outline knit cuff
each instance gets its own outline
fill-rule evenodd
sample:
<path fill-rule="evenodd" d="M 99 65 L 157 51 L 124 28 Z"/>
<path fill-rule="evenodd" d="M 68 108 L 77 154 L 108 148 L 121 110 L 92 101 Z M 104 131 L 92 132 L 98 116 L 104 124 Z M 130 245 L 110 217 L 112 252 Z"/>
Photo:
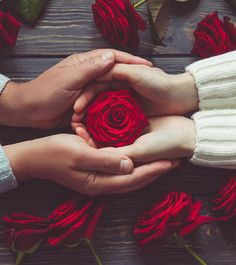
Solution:
<path fill-rule="evenodd" d="M 195 113 L 192 117 L 194 121 L 196 129 L 196 145 L 193 156 L 190 160 L 193 164 L 210 167 L 233 169 L 236 169 L 236 110 L 213 110 L 209 111 L 202 111 Z"/>
<path fill-rule="evenodd" d="M 198 61 L 188 66 L 185 70 L 193 75 L 196 85 L 198 89 L 199 101 L 199 109 L 204 110 L 221 109 L 230 108 L 236 109 L 236 50 L 225 54 Z"/>
<path fill-rule="evenodd" d="M 0 145 L 0 194 L 9 190 L 17 187 L 17 182 L 10 165 L 9 162 L 9 161 L 2 147 Z"/>
<path fill-rule="evenodd" d="M 1 94 L 6 85 L 10 80 L 9 78 L 1 74 L 0 75 L 0 92 Z"/>

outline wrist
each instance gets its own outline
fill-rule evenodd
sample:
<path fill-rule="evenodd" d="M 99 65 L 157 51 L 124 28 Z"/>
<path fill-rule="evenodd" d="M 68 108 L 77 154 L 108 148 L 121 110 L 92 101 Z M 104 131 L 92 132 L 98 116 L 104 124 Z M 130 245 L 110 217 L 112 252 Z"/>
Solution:
<path fill-rule="evenodd" d="M 179 103 L 180 113 L 185 113 L 192 112 L 198 110 L 199 102 L 198 92 L 197 88 L 195 84 L 195 81 L 193 77 L 190 73 L 186 72 L 185 73 L 174 75 L 170 75 L 171 84 L 171 92 L 177 103 L 178 101 Z"/>
<path fill-rule="evenodd" d="M 196 134 L 195 125 L 193 121 L 193 120 L 185 118 L 185 123 L 183 127 L 183 135 L 181 147 L 181 152 L 183 155 L 183 157 L 192 157 L 194 153 L 194 151 L 196 144 Z"/>
<path fill-rule="evenodd" d="M 36 149 L 34 143 L 31 143 L 34 141 L 27 141 L 25 142 L 3 146 L 4 151 L 6 154 L 13 172 L 18 182 L 27 181 L 25 180 L 30 180 L 32 177 L 30 170 L 32 160 L 35 158 L 35 151 Z"/>
<path fill-rule="evenodd" d="M 0 124 L 2 125 L 9 126 L 22 127 L 26 125 L 27 125 L 27 120 L 24 118 L 28 116 L 27 115 L 25 106 L 24 101 L 24 93 L 22 92 L 23 86 L 23 84 L 19 84 L 15 82 L 11 81 L 6 84 L 6 85 L 1 95 L 0 96 Z"/>

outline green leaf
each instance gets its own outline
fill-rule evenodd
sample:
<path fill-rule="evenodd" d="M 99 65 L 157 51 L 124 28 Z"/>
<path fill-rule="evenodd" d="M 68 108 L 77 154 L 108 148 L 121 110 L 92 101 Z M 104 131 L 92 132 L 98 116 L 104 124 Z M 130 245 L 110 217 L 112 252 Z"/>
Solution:
<path fill-rule="evenodd" d="M 224 0 L 227 2 L 236 10 L 236 0 Z"/>
<path fill-rule="evenodd" d="M 148 0 L 147 3 L 149 19 L 151 32 L 154 43 L 154 44 L 159 45 L 163 45 L 162 41 L 167 31 L 168 24 L 169 24 L 170 4 L 170 0 Z"/>
<path fill-rule="evenodd" d="M 33 24 L 38 18 L 42 11 L 46 5 L 48 1 L 49 0 L 18 0 L 14 6 L 14 9 L 17 14 L 26 22 L 30 24 Z"/>

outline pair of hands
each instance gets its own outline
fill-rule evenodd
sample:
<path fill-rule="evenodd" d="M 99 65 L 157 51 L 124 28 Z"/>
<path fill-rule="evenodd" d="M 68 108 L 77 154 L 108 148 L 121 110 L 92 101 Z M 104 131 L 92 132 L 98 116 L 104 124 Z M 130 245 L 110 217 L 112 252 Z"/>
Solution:
<path fill-rule="evenodd" d="M 169 161 L 170 158 L 176 158 L 182 156 L 177 152 L 173 157 L 168 157 L 165 144 L 166 140 L 162 138 L 163 151 L 155 152 L 153 148 L 160 151 L 160 148 L 156 148 L 147 135 L 142 136 L 134 145 L 118 149 L 96 149 L 86 131 L 79 123 L 84 113 L 86 106 L 99 91 L 118 81 L 125 81 L 145 98 L 142 102 L 144 108 L 151 117 L 160 114 L 182 114 L 192 109 L 192 105 L 186 100 L 186 106 L 182 106 L 183 96 L 181 91 L 176 96 L 166 93 L 173 86 L 182 82 L 180 76 L 172 77 L 153 67 L 151 63 L 143 59 L 121 52 L 113 50 L 97 50 L 91 52 L 73 55 L 51 68 L 35 79 L 27 83 L 21 84 L 9 82 L 0 98 L 0 116 L 0 124 L 4 125 L 47 129 L 63 127 L 69 124 L 72 116 L 72 125 L 80 137 L 73 135 L 57 135 L 12 145 L 6 146 L 4 148 L 14 172 L 19 181 L 34 178 L 42 178 L 59 183 L 75 190 L 92 195 L 104 193 L 119 193 L 139 189 L 152 181 L 178 164 L 176 161 Z M 167 121 L 160 122 L 155 119 L 150 121 L 151 125 L 149 129 L 150 134 L 157 132 L 162 136 L 161 127 L 165 132 Z M 147 163 L 144 165 L 134 168 L 132 160 Z M 158 137 L 152 137 L 159 147 Z M 177 118 L 172 122 L 168 121 L 169 126 L 174 125 Z M 192 98 L 191 93 L 185 91 L 187 97 Z M 165 156 L 168 160 L 153 162 L 164 158 Z M 149 144 L 143 144 L 148 140 Z M 172 150 L 172 144 L 168 149 Z"/>
<path fill-rule="evenodd" d="M 184 157 L 192 157 L 195 146 L 195 127 L 193 121 L 183 116 L 188 113 L 197 110 L 199 101 L 194 79 L 191 74 L 187 73 L 176 75 L 170 75 L 157 68 L 147 64 L 132 65 L 116 63 L 112 69 L 100 77 L 96 79 L 96 83 L 86 89 L 77 100 L 74 107 L 74 113 L 72 119 L 72 124 L 78 135 L 85 139 L 89 139 L 86 130 L 80 122 L 81 118 L 83 117 L 85 108 L 101 89 L 107 88 L 111 83 L 113 87 L 131 87 L 138 93 L 140 102 L 146 114 L 150 117 L 149 121 L 150 125 L 146 130 L 143 135 L 139 138 L 131 145 L 119 148 L 106 148 L 106 150 L 120 153 L 129 157 L 135 162 L 144 163 L 155 161 L 162 159 L 176 159 Z"/>
<path fill-rule="evenodd" d="M 41 178 L 56 182 L 74 190 L 93 195 L 105 193 L 119 193 L 139 189 L 170 169 L 176 166 L 176 162 L 166 161 L 152 162 L 135 168 L 132 161 L 127 155 L 96 149 L 91 144 L 91 139 L 84 137 L 82 132 L 83 137 L 72 135 L 57 135 L 11 145 L 3 146 L 18 182 L 34 178 Z M 60 128 L 70 124 L 73 111 L 80 103 L 80 96 L 82 101 L 87 102 L 85 91 L 96 90 L 96 79 L 108 72 L 116 63 L 129 64 L 142 64 L 152 66 L 148 61 L 125 53 L 113 50 L 98 50 L 90 52 L 72 55 L 48 70 L 32 81 L 21 84 L 13 82 L 8 83 L 0 97 L 0 124 L 9 126 L 30 127 L 44 129 Z"/>

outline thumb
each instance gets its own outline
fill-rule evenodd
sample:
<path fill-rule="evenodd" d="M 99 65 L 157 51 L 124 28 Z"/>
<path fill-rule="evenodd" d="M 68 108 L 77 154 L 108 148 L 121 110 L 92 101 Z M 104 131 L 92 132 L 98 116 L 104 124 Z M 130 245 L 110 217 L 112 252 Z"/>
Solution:
<path fill-rule="evenodd" d="M 76 67 L 76 74 L 79 75 L 80 79 L 80 87 L 82 87 L 94 79 L 100 76 L 110 69 L 114 65 L 115 61 L 115 57 L 114 53 L 110 50 L 108 50 L 99 56 L 89 57 Z"/>
<path fill-rule="evenodd" d="M 119 174 L 128 174 L 132 172 L 134 166 L 132 160 L 130 160 L 127 156 L 113 152 L 92 148 L 88 148 L 86 154 L 88 156 L 87 159 L 84 159 L 86 165 L 82 165 L 92 171 L 97 171 L 106 173 Z"/>

